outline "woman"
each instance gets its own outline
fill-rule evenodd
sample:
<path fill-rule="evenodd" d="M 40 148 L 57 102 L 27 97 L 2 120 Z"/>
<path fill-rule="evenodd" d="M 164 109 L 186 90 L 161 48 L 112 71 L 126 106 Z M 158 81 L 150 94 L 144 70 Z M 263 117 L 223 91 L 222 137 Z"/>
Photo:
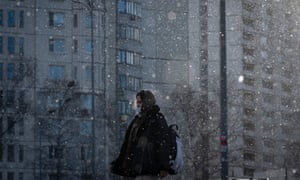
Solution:
<path fill-rule="evenodd" d="M 127 129 L 124 141 L 118 158 L 111 163 L 111 171 L 112 173 L 127 177 L 133 177 L 137 180 L 156 180 L 164 177 L 168 175 L 169 165 L 169 159 L 168 146 L 166 142 L 168 138 L 168 125 L 162 113 L 160 113 L 160 109 L 156 102 L 155 98 L 151 91 L 143 90 L 136 94 L 136 101 L 137 107 L 142 109 L 135 117 Z"/>

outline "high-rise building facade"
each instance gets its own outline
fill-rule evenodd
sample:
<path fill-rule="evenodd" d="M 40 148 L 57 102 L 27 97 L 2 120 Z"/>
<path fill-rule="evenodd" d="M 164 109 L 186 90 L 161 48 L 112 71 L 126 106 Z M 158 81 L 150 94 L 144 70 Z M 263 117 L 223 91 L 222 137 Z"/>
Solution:
<path fill-rule="evenodd" d="M 91 4 L 87 1 L 44 1 L 26 0 L 24 1 L 4 1 L 0 2 L 1 46 L 1 98 L 2 107 L 1 124 L 1 179 L 60 179 L 68 177 L 87 179 L 94 177 L 98 179 L 104 179 L 109 174 L 104 170 L 100 172 L 98 169 L 107 169 L 108 161 L 108 145 L 109 140 L 108 119 L 112 117 L 105 112 L 106 108 L 110 107 L 114 97 L 105 93 L 115 92 L 112 86 L 106 84 L 114 74 L 106 73 L 108 69 L 113 68 L 113 63 L 105 64 L 112 53 L 110 49 L 104 47 L 112 38 L 105 38 L 113 31 L 107 32 L 105 6 L 102 1 L 95 1 Z M 112 13 L 115 6 L 111 7 L 107 4 Z M 111 91 L 105 89 L 110 87 Z M 113 108 L 110 112 L 114 112 Z"/>
<path fill-rule="evenodd" d="M 263 2 L 243 0 L 239 1 L 232 1 L 230 0 L 226 2 L 226 19 L 227 79 L 228 120 L 229 176 L 236 177 L 251 177 L 266 178 L 271 174 L 265 173 L 269 170 L 279 170 L 284 169 L 291 171 L 292 167 L 296 168 L 297 166 L 291 164 L 291 155 L 288 147 L 296 141 L 299 141 L 299 126 L 295 125 L 299 103 L 298 95 L 299 81 L 298 75 L 299 71 L 298 63 L 299 59 L 299 54 L 298 50 L 299 46 L 299 2 L 295 1 L 263 1 Z M 209 84 L 208 91 L 210 100 L 217 101 L 218 93 L 214 93 L 216 79 L 218 81 L 220 75 L 219 70 L 220 69 L 219 40 L 214 38 L 218 37 L 219 30 L 218 26 L 219 10 L 219 2 L 208 1 L 208 26 L 214 28 L 208 30 L 208 42 Z M 211 114 L 213 119 L 219 120 L 219 114 Z M 281 179 L 274 174 L 272 178 Z"/>
<path fill-rule="evenodd" d="M 109 174 L 109 162 L 117 156 L 126 129 L 134 114 L 134 101 L 136 92 L 142 89 L 150 89 L 155 93 L 158 102 L 169 123 L 179 123 L 184 146 L 185 162 L 185 170 L 173 179 L 220 179 L 220 147 L 219 143 L 220 97 L 220 2 L 215 0 L 88 0 L 2 0 L 0 4 L 0 68 L 1 122 L 0 179 L 114 179 L 118 178 Z M 299 77 L 299 4 L 298 0 L 274 1 L 226 0 L 226 22 L 228 125 L 228 151 L 229 177 L 256 177 L 256 172 L 265 179 L 268 170 L 293 168 L 288 160 L 286 145 L 299 141 L 299 130 L 295 121 L 299 107 Z M 179 86 L 190 90 L 188 96 L 182 96 L 183 92 L 176 92 Z M 172 98 L 174 93 L 184 101 L 177 103 Z M 191 97 L 191 103 L 184 104 L 187 97 Z"/>

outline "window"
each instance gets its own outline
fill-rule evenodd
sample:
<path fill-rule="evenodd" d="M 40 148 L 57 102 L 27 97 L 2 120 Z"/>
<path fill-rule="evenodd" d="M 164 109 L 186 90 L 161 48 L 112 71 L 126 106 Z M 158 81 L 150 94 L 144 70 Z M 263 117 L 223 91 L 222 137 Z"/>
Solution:
<path fill-rule="evenodd" d="M 24 120 L 25 119 L 21 118 L 18 120 L 19 130 L 19 135 L 22 136 L 24 135 Z"/>
<path fill-rule="evenodd" d="M 293 69 L 291 68 L 286 68 L 284 67 L 282 68 L 283 72 L 282 71 L 283 76 L 285 76 L 287 78 L 291 78 L 293 74 Z"/>
<path fill-rule="evenodd" d="M 244 168 L 244 175 L 247 176 L 253 177 L 254 175 L 255 169 L 251 168 Z"/>
<path fill-rule="evenodd" d="M 243 9 L 248 11 L 251 12 L 253 11 L 255 7 L 255 3 L 254 3 L 250 1 L 242 1 L 242 7 Z"/>
<path fill-rule="evenodd" d="M 118 12 L 121 13 L 126 13 L 126 1 L 124 0 L 118 0 Z"/>
<path fill-rule="evenodd" d="M 79 159 L 83 160 L 86 160 L 91 159 L 91 150 L 92 148 L 88 146 L 81 146 L 80 152 L 81 152 L 80 156 L 81 158 Z"/>
<path fill-rule="evenodd" d="M 19 66 L 19 75 L 18 73 L 19 77 L 18 75 L 20 81 L 22 81 L 24 79 L 25 75 L 25 67 L 23 63 L 20 63 Z"/>
<path fill-rule="evenodd" d="M 3 90 L 0 90 L 0 109 L 3 105 Z M 1 128 L 0 131 L 1 129 L 0 134 L 2 131 L 2 123 L 1 126 Z M 1 118 L 1 120 L 2 120 L 2 119 Z"/>
<path fill-rule="evenodd" d="M 3 11 L 4 10 L 0 9 L 0 26 L 3 26 Z"/>
<path fill-rule="evenodd" d="M 3 63 L 0 63 L 0 80 L 3 80 Z"/>
<path fill-rule="evenodd" d="M 131 114 L 132 112 L 132 105 L 128 102 L 130 101 L 118 101 L 118 113 L 121 114 Z"/>
<path fill-rule="evenodd" d="M 3 161 L 3 151 L 4 147 L 1 141 L 0 144 L 0 161 Z M 2 120 L 1 123 L 2 125 Z M 0 178 L 0 180 L 1 180 L 1 179 Z"/>
<path fill-rule="evenodd" d="M 136 3 L 131 1 L 127 1 L 126 4 L 127 2 L 126 7 L 126 11 L 127 13 L 141 17 L 141 5 L 140 5 Z"/>
<path fill-rule="evenodd" d="M 293 133 L 293 129 L 289 128 L 287 125 L 283 125 L 282 127 L 281 125 L 281 131 L 283 135 L 286 135 L 291 136 Z"/>
<path fill-rule="evenodd" d="M 7 172 L 7 180 L 14 180 L 14 172 Z"/>
<path fill-rule="evenodd" d="M 280 85 L 282 86 L 282 90 L 285 92 L 290 93 L 292 92 L 292 85 L 287 84 L 283 83 Z"/>
<path fill-rule="evenodd" d="M 244 128 L 244 130 L 251 131 L 255 131 L 255 124 L 251 122 L 244 122 L 243 126 Z"/>
<path fill-rule="evenodd" d="M 62 131 L 63 133 L 65 129 L 63 120 L 59 119 L 51 119 L 50 123 L 49 124 L 49 131 L 48 129 L 49 134 L 53 135 L 51 136 L 60 135 Z"/>
<path fill-rule="evenodd" d="M 244 137 L 244 145 L 248 146 L 249 147 L 255 146 L 255 139 L 252 137 Z"/>
<path fill-rule="evenodd" d="M 54 39 L 50 38 L 49 41 L 49 51 L 52 52 L 60 53 L 64 52 L 65 43 L 64 39 Z"/>
<path fill-rule="evenodd" d="M 272 89 L 273 89 L 273 82 L 269 80 L 262 80 L 262 84 L 263 88 Z"/>
<path fill-rule="evenodd" d="M 86 109 L 91 110 L 92 108 L 92 95 L 81 95 L 80 99 L 81 97 L 82 109 Z"/>
<path fill-rule="evenodd" d="M 22 28 L 24 27 L 24 12 L 22 9 L 19 13 L 19 27 Z"/>
<path fill-rule="evenodd" d="M 242 20 L 243 24 L 251 27 L 254 27 L 255 20 L 249 17 L 242 17 Z"/>
<path fill-rule="evenodd" d="M 121 13 L 126 13 L 141 17 L 141 5 L 131 1 L 121 0 L 119 0 L 118 3 L 118 12 Z"/>
<path fill-rule="evenodd" d="M 243 155 L 245 161 L 255 161 L 255 154 L 253 153 L 247 152 L 246 151 Z"/>
<path fill-rule="evenodd" d="M 245 84 L 249 86 L 254 86 L 254 82 L 255 82 L 254 78 L 244 76 L 244 82 L 243 80 L 244 84 Z"/>
<path fill-rule="evenodd" d="M 24 55 L 24 37 L 19 37 L 19 53 L 20 55 Z"/>
<path fill-rule="evenodd" d="M 90 14 L 88 14 L 87 16 L 86 14 L 86 19 L 85 24 L 86 28 L 91 28 L 92 26 L 92 19 Z"/>
<path fill-rule="evenodd" d="M 19 145 L 19 162 L 23 162 L 24 160 L 24 146 L 23 145 Z"/>
<path fill-rule="evenodd" d="M 50 108 L 58 108 L 59 106 L 60 105 L 61 105 L 63 97 L 63 93 L 53 93 L 49 95 L 47 95 L 47 106 Z"/>
<path fill-rule="evenodd" d="M 264 142 L 263 142 L 265 147 L 272 148 L 274 147 L 274 142 L 273 144 L 272 140 L 264 140 Z"/>
<path fill-rule="evenodd" d="M 1 115 L 0 120 L 0 132 L 2 135 L 3 129 L 3 117 Z M 2 103 L 2 98 L 1 100 L 0 98 L 1 102 L 0 103 Z M 1 160 L 1 155 L 0 157 L 0 162 Z M 0 93 L 0 95 L 1 95 L 1 94 Z"/>
<path fill-rule="evenodd" d="M 49 175 L 49 180 L 56 180 L 60 179 L 64 180 L 69 179 L 69 176 L 66 175 L 62 173 L 58 174 L 56 173 L 52 173 L 50 174 L 49 172 L 48 177 Z M 63 1 L 61 0 L 54 0 L 57 1 Z"/>
<path fill-rule="evenodd" d="M 6 104 L 8 108 L 13 108 L 14 106 L 15 92 L 12 90 L 8 90 L 7 93 L 7 102 L 6 103 L 8 104 Z"/>
<path fill-rule="evenodd" d="M 129 76 L 127 78 L 128 81 L 127 84 L 128 82 L 127 87 L 130 91 L 131 90 L 137 91 L 137 90 L 141 89 L 141 79 L 135 77 Z"/>
<path fill-rule="evenodd" d="M 80 157 L 81 155 L 81 160 L 86 160 L 86 148 L 83 146 L 81 146 L 81 153 Z"/>
<path fill-rule="evenodd" d="M 7 64 L 7 79 L 9 80 L 13 80 L 15 77 L 15 64 L 11 63 Z"/>
<path fill-rule="evenodd" d="M 92 73 L 91 66 L 86 66 L 85 69 L 86 79 L 87 81 L 91 81 L 92 79 Z"/>
<path fill-rule="evenodd" d="M 74 28 L 78 27 L 78 16 L 79 15 L 75 14 L 73 16 L 73 26 Z"/>
<path fill-rule="evenodd" d="M 78 51 L 78 41 L 79 40 L 75 39 L 73 41 L 73 52 L 77 53 Z"/>
<path fill-rule="evenodd" d="M 15 154 L 14 149 L 15 149 L 14 145 L 8 145 L 7 148 L 7 161 L 10 162 L 14 162 L 15 160 Z"/>
<path fill-rule="evenodd" d="M 56 80 L 60 80 L 64 79 L 64 70 L 65 72 L 64 66 L 58 66 L 54 65 L 52 66 L 53 65 L 49 66 L 48 73 L 48 75 L 49 79 Z"/>
<path fill-rule="evenodd" d="M 8 13 L 7 20 L 7 26 L 10 27 L 15 27 L 15 11 L 13 10 L 8 10 L 7 15 Z"/>
<path fill-rule="evenodd" d="M 126 75 L 119 75 L 118 78 L 118 88 L 122 89 L 126 89 L 127 83 L 127 79 Z"/>
<path fill-rule="evenodd" d="M 250 41 L 254 40 L 255 37 L 253 33 L 249 32 L 243 32 L 243 39 Z"/>
<path fill-rule="evenodd" d="M 136 77 L 123 75 L 119 75 L 118 78 L 118 88 L 123 89 L 133 90 L 136 91 L 136 90 L 141 89 L 142 84 L 142 80 L 141 79 Z"/>
<path fill-rule="evenodd" d="M 85 52 L 87 53 L 91 53 L 92 51 L 92 41 L 90 40 L 86 40 L 85 47 Z"/>
<path fill-rule="evenodd" d="M 243 97 L 244 100 L 247 101 L 255 101 L 255 93 L 251 92 L 244 92 Z"/>
<path fill-rule="evenodd" d="M 270 104 L 274 103 L 275 98 L 274 95 L 268 94 L 263 94 L 263 102 Z"/>
<path fill-rule="evenodd" d="M 274 118 L 275 116 L 275 112 L 273 111 L 265 111 L 265 116 L 268 118 Z"/>
<path fill-rule="evenodd" d="M 80 133 L 81 135 L 85 135 L 87 136 L 92 135 L 92 121 L 81 121 L 80 124 Z"/>
<path fill-rule="evenodd" d="M 251 108 L 244 108 L 244 114 L 247 116 L 254 116 L 255 114 L 255 109 Z"/>
<path fill-rule="evenodd" d="M 49 147 L 49 159 L 54 159 L 63 158 L 63 154 L 64 156 L 63 151 L 64 150 L 63 146 L 51 145 Z"/>
<path fill-rule="evenodd" d="M 92 95 L 81 95 L 81 97 L 82 109 L 86 109 L 90 110 L 92 107 Z"/>
<path fill-rule="evenodd" d="M 0 36 L 0 54 L 3 54 L 3 38 L 4 37 Z"/>
<path fill-rule="evenodd" d="M 13 37 L 8 37 L 7 42 L 8 42 L 7 45 L 7 49 L 9 54 L 14 54 L 15 52 L 15 38 Z"/>
<path fill-rule="evenodd" d="M 124 50 L 120 50 L 118 51 L 118 55 L 117 62 L 120 63 L 124 64 L 139 65 L 140 63 L 140 54 L 139 54 L 132 52 Z"/>
<path fill-rule="evenodd" d="M 293 99 L 291 98 L 282 97 L 281 100 L 281 104 L 286 107 L 289 108 L 287 107 L 292 107 L 293 105 Z"/>
<path fill-rule="evenodd" d="M 60 27 L 64 26 L 64 20 L 65 16 L 64 13 L 54 12 L 49 12 L 49 26 L 52 27 Z"/>
<path fill-rule="evenodd" d="M 243 54 L 246 55 L 253 56 L 255 51 L 253 48 L 243 47 Z"/>
<path fill-rule="evenodd" d="M 24 97 L 25 99 L 25 91 L 23 90 L 22 89 L 19 93 L 18 101 L 20 106 L 25 104 Z"/>
<path fill-rule="evenodd" d="M 291 121 L 293 118 L 293 114 L 291 113 L 281 113 L 281 116 L 283 120 L 287 121 Z"/>
<path fill-rule="evenodd" d="M 267 65 L 263 67 L 263 71 L 268 74 L 273 74 L 273 67 L 269 65 Z"/>
<path fill-rule="evenodd" d="M 127 60 L 126 55 L 126 51 L 122 50 L 120 50 L 118 51 L 118 55 L 117 62 L 120 63 L 126 63 L 126 58 Z"/>
<path fill-rule="evenodd" d="M 267 163 L 273 163 L 274 161 L 274 156 L 273 155 L 269 155 L 265 154 L 264 156 L 263 154 L 263 161 Z"/>
<path fill-rule="evenodd" d="M 124 25 L 120 25 L 119 30 L 119 37 L 123 39 L 127 39 L 139 41 L 141 40 L 140 35 L 141 37 L 140 33 L 140 29 L 139 29 L 135 27 Z"/>
<path fill-rule="evenodd" d="M 24 173 L 23 172 L 19 172 L 19 179 L 17 180 L 24 180 Z"/>
<path fill-rule="evenodd" d="M 14 117 L 9 116 L 8 118 L 7 116 L 7 134 L 12 135 L 16 134 L 15 133 L 15 122 L 16 124 Z"/>
<path fill-rule="evenodd" d="M 74 79 L 77 79 L 78 77 L 77 78 L 78 70 L 76 66 L 73 68 L 73 75 Z"/>
<path fill-rule="evenodd" d="M 274 130 L 274 126 L 272 125 L 264 124 L 262 127 L 262 131 L 267 134 L 273 134 Z"/>
<path fill-rule="evenodd" d="M 254 69 L 255 65 L 251 63 L 243 62 L 243 70 L 248 71 L 254 71 Z"/>

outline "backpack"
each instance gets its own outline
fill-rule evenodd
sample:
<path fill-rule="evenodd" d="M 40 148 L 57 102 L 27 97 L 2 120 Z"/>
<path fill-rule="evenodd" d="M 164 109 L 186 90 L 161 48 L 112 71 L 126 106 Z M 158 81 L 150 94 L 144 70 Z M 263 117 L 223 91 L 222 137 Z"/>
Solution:
<path fill-rule="evenodd" d="M 170 157 L 170 162 L 169 160 L 170 167 L 169 174 L 174 175 L 180 172 L 183 168 L 183 162 L 182 147 L 182 143 L 180 138 L 176 131 L 177 129 L 178 131 L 178 125 L 174 124 L 173 124 L 168 127 L 169 132 L 169 137 Z M 176 129 L 176 130 L 174 129 L 175 127 Z"/>

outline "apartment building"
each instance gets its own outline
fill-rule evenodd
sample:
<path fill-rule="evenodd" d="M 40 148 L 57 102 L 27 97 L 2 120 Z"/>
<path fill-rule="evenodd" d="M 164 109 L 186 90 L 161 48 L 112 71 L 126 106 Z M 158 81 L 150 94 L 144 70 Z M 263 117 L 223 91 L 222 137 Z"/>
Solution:
<path fill-rule="evenodd" d="M 103 2 L 97 1 L 90 5 L 85 1 L 74 2 L 70 1 L 44 1 L 26 0 L 24 1 L 0 1 L 0 15 L 1 83 L 1 103 L 2 107 L 1 126 L 1 179 L 51 179 L 71 177 L 75 178 L 88 179 L 94 176 L 101 179 L 105 179 L 105 171 L 98 172 L 98 169 L 107 169 L 108 159 L 108 150 L 107 146 L 109 134 L 108 129 L 108 116 L 105 111 L 114 97 L 105 93 L 107 88 L 113 88 L 104 81 L 109 81 L 107 70 L 111 68 L 113 64 L 106 65 L 106 61 L 110 56 L 111 50 L 104 48 L 111 38 L 103 38 L 113 31 L 106 33 L 106 20 Z M 107 97 L 112 97 L 104 103 Z"/>
<path fill-rule="evenodd" d="M 242 0 L 243 1 L 226 1 L 227 78 L 228 89 L 227 90 L 228 101 L 229 161 L 229 176 L 236 177 L 255 177 L 255 173 L 259 171 L 261 177 L 257 178 L 267 178 L 267 172 L 264 177 L 263 172 L 269 170 L 277 170 L 283 168 L 289 168 L 288 149 L 289 144 L 298 140 L 299 134 L 298 126 L 295 126 L 295 114 L 298 110 L 299 102 L 298 95 L 299 81 L 298 76 L 299 70 L 298 66 L 299 54 L 298 50 L 299 46 L 299 38 L 297 21 L 299 20 L 299 4 L 295 1 L 266 1 L 262 2 Z M 218 43 L 213 45 L 211 40 L 218 32 L 218 28 L 209 33 L 209 63 L 217 61 L 216 65 L 212 64 L 211 74 L 207 76 L 210 78 L 208 91 L 211 92 L 215 86 L 215 80 L 218 79 L 219 57 L 215 57 L 213 53 L 218 52 Z M 208 10 L 216 10 L 218 2 L 208 3 L 212 6 Z M 218 11 L 210 11 L 217 13 L 211 15 L 218 17 Z M 211 96 L 215 101 L 216 93 Z M 219 119 L 218 115 L 213 118 Z M 213 72 L 217 69 L 217 73 Z"/>

